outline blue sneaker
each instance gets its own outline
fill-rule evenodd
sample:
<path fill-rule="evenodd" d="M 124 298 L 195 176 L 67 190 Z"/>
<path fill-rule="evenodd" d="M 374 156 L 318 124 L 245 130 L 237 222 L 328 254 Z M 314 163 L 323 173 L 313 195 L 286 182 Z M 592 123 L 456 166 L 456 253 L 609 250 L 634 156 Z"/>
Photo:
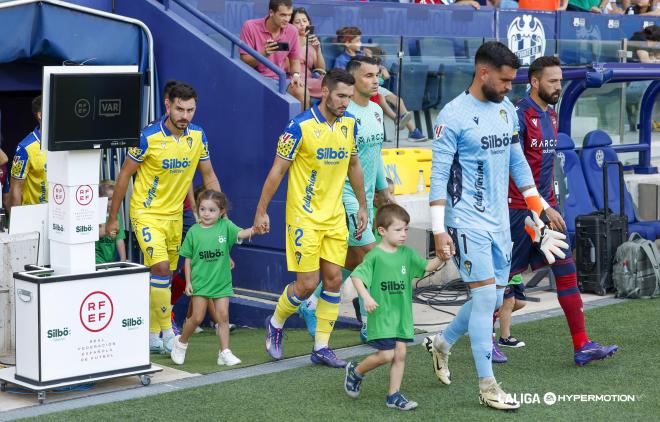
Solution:
<path fill-rule="evenodd" d="M 419 142 L 423 142 L 428 140 L 428 138 L 422 134 L 422 132 L 417 128 L 416 128 L 411 132 L 409 133 L 408 138 L 409 141 Z"/>
<path fill-rule="evenodd" d="M 273 360 L 278 360 L 282 359 L 283 354 L 282 347 L 282 338 L 283 330 L 276 328 L 270 323 L 272 315 L 270 315 L 265 319 L 266 333 L 266 350 Z"/>
<path fill-rule="evenodd" d="M 407 400 L 401 393 L 397 391 L 397 392 L 393 394 L 386 397 L 386 403 L 387 407 L 391 408 L 395 408 L 401 410 L 406 411 L 415 409 L 418 405 L 418 403 L 414 401 Z"/>
<path fill-rule="evenodd" d="M 367 341 L 367 324 L 368 323 L 364 322 L 360 330 L 360 339 L 362 343 L 366 343 Z"/>
<path fill-rule="evenodd" d="M 333 350 L 328 347 L 326 347 L 317 351 L 313 349 L 310 356 L 310 360 L 315 364 L 323 364 L 335 368 L 344 368 L 347 363 L 343 360 L 337 357 Z"/>
<path fill-rule="evenodd" d="M 359 397 L 360 393 L 360 386 L 363 379 L 364 378 L 356 374 L 355 368 L 357 367 L 357 363 L 351 360 L 346 366 L 346 371 L 344 388 L 347 395 L 353 398 Z"/>
<path fill-rule="evenodd" d="M 508 360 L 507 356 L 497 347 L 497 344 L 493 338 L 492 346 L 493 344 L 492 357 L 492 362 L 495 363 L 506 363 Z"/>
<path fill-rule="evenodd" d="M 590 341 L 574 354 L 574 359 L 576 366 L 583 366 L 588 363 L 597 360 L 601 360 L 611 356 L 619 350 L 617 345 L 604 346 L 596 342 Z"/>
<path fill-rule="evenodd" d="M 307 301 L 303 301 L 298 308 L 298 313 L 301 318 L 305 321 L 308 331 L 311 337 L 315 336 L 317 321 L 315 310 L 311 310 L 308 308 Z"/>

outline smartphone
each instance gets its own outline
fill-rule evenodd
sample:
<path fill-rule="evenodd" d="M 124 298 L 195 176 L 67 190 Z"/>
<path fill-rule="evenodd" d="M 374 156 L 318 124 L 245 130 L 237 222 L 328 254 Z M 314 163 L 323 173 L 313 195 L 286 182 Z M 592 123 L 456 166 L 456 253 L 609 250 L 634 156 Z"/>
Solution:
<path fill-rule="evenodd" d="M 307 34 L 310 35 L 314 34 L 315 32 L 315 26 L 313 25 L 309 25 L 307 28 Z"/>
<path fill-rule="evenodd" d="M 289 51 L 289 43 L 287 42 L 277 42 L 277 50 L 275 51 Z"/>

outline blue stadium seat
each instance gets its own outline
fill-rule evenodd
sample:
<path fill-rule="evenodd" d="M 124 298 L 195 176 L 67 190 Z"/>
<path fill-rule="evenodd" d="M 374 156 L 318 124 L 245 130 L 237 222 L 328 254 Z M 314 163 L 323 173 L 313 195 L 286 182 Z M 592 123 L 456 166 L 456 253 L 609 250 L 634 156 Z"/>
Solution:
<path fill-rule="evenodd" d="M 601 209 L 605 208 L 603 189 L 603 163 L 609 161 L 619 161 L 615 150 L 611 147 L 612 141 L 609 135 L 601 130 L 595 130 L 590 132 L 585 136 L 581 156 L 582 167 L 591 196 L 597 208 Z M 637 232 L 647 239 L 654 240 L 660 236 L 660 221 L 647 221 L 643 222 L 637 221 L 631 197 L 624 183 L 624 211 L 628 218 L 629 232 Z M 616 213 L 620 212 L 619 185 L 618 169 L 612 168 L 608 170 L 608 207 Z"/>
<path fill-rule="evenodd" d="M 563 215 L 569 235 L 571 245 L 574 245 L 575 227 L 575 220 L 577 216 L 590 214 L 594 211 L 594 207 L 587 186 L 578 155 L 575 150 L 575 146 L 573 140 L 567 135 L 563 133 L 558 133 L 557 155 L 560 160 L 565 177 L 566 188 L 567 192 L 566 196 L 563 200 Z"/>
<path fill-rule="evenodd" d="M 396 78 L 402 77 L 402 91 L 399 95 L 404 101 L 408 110 L 413 111 L 421 111 L 423 108 L 423 103 L 426 87 L 427 77 L 429 66 L 425 64 L 408 61 L 403 61 L 403 67 L 402 76 L 399 72 L 399 67 L 398 63 L 393 64 L 391 71 L 393 87 L 397 86 Z"/>

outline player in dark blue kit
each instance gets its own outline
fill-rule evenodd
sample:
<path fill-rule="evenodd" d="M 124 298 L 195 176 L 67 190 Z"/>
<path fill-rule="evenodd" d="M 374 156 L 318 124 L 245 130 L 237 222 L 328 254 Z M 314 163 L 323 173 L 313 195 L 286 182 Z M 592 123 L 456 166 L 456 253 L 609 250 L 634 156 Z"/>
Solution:
<path fill-rule="evenodd" d="M 546 56 L 535 60 L 529 68 L 530 93 L 516 104 L 520 127 L 520 143 L 533 175 L 535 184 L 542 197 L 543 206 L 549 221 L 549 228 L 566 233 L 566 225 L 560 213 L 556 210 L 557 204 L 552 185 L 553 181 L 555 149 L 557 144 L 558 118 L 553 106 L 558 103 L 561 93 L 562 72 L 559 61 L 556 57 Z M 558 300 L 565 314 L 573 342 L 575 363 L 580 366 L 595 360 L 603 359 L 615 353 L 618 349 L 617 345 L 605 346 L 589 340 L 585 328 L 582 300 L 577 285 L 576 269 L 570 248 L 563 249 L 565 258 L 550 262 L 547 256 L 534 246 L 525 232 L 525 219 L 530 215 L 524 198 L 512 177 L 509 184 L 509 213 L 513 250 L 510 277 L 523 272 L 530 266 L 534 270 L 550 264 L 556 280 Z M 500 314 L 505 313 L 504 320 L 508 321 L 511 310 L 507 305 L 500 310 Z M 507 346 L 510 339 L 499 338 L 499 344 Z"/>
<path fill-rule="evenodd" d="M 455 254 L 454 259 L 463 280 L 470 287 L 471 300 L 463 305 L 457 315 L 442 334 L 424 339 L 424 346 L 432 354 L 435 374 L 443 384 L 451 384 L 448 360 L 450 348 L 463 334 L 468 333 L 479 380 L 479 402 L 487 406 L 505 410 L 516 409 L 521 405 L 502 390 L 494 377 L 492 367 L 492 314 L 502 303 L 504 288 L 508 282 L 511 259 L 511 243 L 507 202 L 509 173 L 522 193 L 533 217 L 526 219 L 527 229 L 535 242 L 552 259 L 553 255 L 564 258 L 560 248 L 569 246 L 561 240 L 566 237 L 545 227 L 542 203 L 533 178 L 518 141 L 518 121 L 515 109 L 505 95 L 512 89 L 512 82 L 520 65 L 517 57 L 504 45 L 498 42 L 487 42 L 480 47 L 475 58 L 475 76 L 470 88 L 446 105 L 437 118 L 434 131 L 430 200 L 432 229 L 441 259 L 446 259 Z"/>

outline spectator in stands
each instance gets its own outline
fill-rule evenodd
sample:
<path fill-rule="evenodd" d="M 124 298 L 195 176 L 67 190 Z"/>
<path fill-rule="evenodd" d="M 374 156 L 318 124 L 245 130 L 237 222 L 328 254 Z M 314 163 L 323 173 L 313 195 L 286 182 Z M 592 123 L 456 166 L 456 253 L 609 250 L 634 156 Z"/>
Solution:
<path fill-rule="evenodd" d="M 290 82 L 288 92 L 301 102 L 301 106 L 305 99 L 303 83 L 301 79 L 301 70 L 300 63 L 302 59 L 298 38 L 298 31 L 290 22 L 293 9 L 291 0 L 270 0 L 268 16 L 264 18 L 259 18 L 246 21 L 241 30 L 240 37 L 242 41 L 265 57 L 278 67 L 284 70 L 288 58 Z M 277 74 L 261 63 L 257 59 L 241 49 L 240 54 L 241 59 L 264 76 L 274 79 L 278 79 Z"/>
<path fill-rule="evenodd" d="M 568 5 L 566 10 L 571 11 L 587 12 L 598 13 L 603 13 L 606 9 L 611 0 L 569 0 Z"/>
<path fill-rule="evenodd" d="M 336 57 L 333 68 L 345 69 L 348 62 L 354 57 L 358 55 L 362 55 L 363 53 L 361 49 L 362 47 L 361 37 L 362 33 L 358 27 L 344 27 L 336 31 L 337 38 L 337 42 L 344 45 L 344 50 L 340 55 Z"/>
<path fill-rule="evenodd" d="M 114 262 L 117 260 L 122 261 L 127 261 L 125 242 L 124 244 L 125 234 L 124 225 L 122 216 L 118 213 L 116 217 L 119 222 L 119 230 L 115 238 L 111 237 L 108 231 L 105 224 L 101 224 L 99 230 L 99 239 L 96 243 L 95 248 L 96 260 L 96 264 Z M 99 197 L 108 197 L 106 222 L 112 205 L 112 198 L 114 191 L 115 182 L 112 180 L 102 180 L 99 184 Z"/>
<path fill-rule="evenodd" d="M 46 162 L 46 152 L 41 149 L 41 137 L 40 128 L 42 116 L 42 95 L 35 97 L 32 103 L 32 112 L 38 124 L 33 131 L 29 134 L 18 144 L 11 168 L 11 175 L 12 179 L 10 189 L 10 207 L 15 206 L 46 203 L 48 198 Z"/>
<path fill-rule="evenodd" d="M 396 112 L 397 106 L 397 102 L 399 102 L 399 128 L 405 127 L 409 130 L 408 140 L 415 142 L 423 142 L 428 139 L 415 125 L 412 119 L 412 112 L 408 111 L 403 100 L 398 96 L 394 94 L 382 85 L 391 77 L 388 70 L 382 63 L 382 56 L 383 52 L 378 46 L 372 46 L 364 49 L 365 56 L 374 57 L 379 61 L 379 80 L 378 97 L 376 102 L 380 105 L 383 110 L 384 114 L 392 120 L 396 122 L 397 116 Z"/>
<path fill-rule="evenodd" d="M 497 0 L 491 0 L 494 6 L 502 8 L 515 9 L 517 8 L 531 10 L 545 10 L 549 11 L 558 10 L 566 10 L 568 4 L 568 0 Z"/>
<path fill-rule="evenodd" d="M 660 0 L 626 0 L 622 2 L 622 7 L 625 11 L 625 14 L 654 15 L 656 16 L 660 15 L 660 7 L 659 9 Z"/>
<path fill-rule="evenodd" d="M 310 97 L 321 98 L 321 86 L 322 78 L 326 72 L 326 66 L 324 57 L 322 53 L 320 41 L 310 28 L 313 28 L 311 18 L 304 8 L 297 8 L 293 10 L 290 23 L 294 25 L 298 31 L 299 48 L 303 56 L 307 50 L 307 56 L 302 59 L 302 65 L 306 72 L 303 76 L 303 82 Z"/>

